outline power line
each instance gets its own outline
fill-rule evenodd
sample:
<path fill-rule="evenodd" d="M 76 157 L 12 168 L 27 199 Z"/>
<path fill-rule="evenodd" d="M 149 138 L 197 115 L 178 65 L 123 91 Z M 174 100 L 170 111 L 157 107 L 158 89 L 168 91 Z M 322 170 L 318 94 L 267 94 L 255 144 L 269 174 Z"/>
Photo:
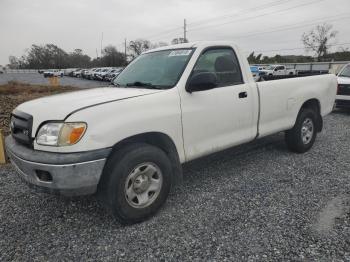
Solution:
<path fill-rule="evenodd" d="M 241 11 L 233 13 L 234 14 L 228 14 L 215 17 L 212 18 L 199 20 L 188 24 L 189 25 L 193 25 L 207 23 L 211 21 L 220 19 L 227 18 L 238 15 L 240 16 L 240 15 L 248 13 L 252 11 L 257 10 L 261 11 L 261 10 L 270 8 L 276 6 L 281 5 L 292 1 L 294 0 L 279 0 L 277 1 L 266 3 L 262 5 L 251 8 L 241 10 Z"/>
<path fill-rule="evenodd" d="M 246 38 L 263 34 L 265 34 L 283 31 L 291 30 L 308 26 L 320 24 L 319 23 L 331 22 L 343 20 L 348 19 L 350 18 L 349 14 L 347 13 L 343 13 L 345 14 L 340 14 L 328 17 L 332 19 L 328 19 L 324 20 L 324 18 L 320 18 L 311 20 L 304 21 L 300 23 L 296 24 L 292 26 L 285 26 L 272 28 L 268 30 L 264 31 L 253 31 L 247 34 L 232 36 L 228 36 L 224 38 L 227 39 L 228 37 L 238 39 L 242 38 Z M 342 17 L 338 17 L 343 15 L 347 15 L 349 16 Z"/>
<path fill-rule="evenodd" d="M 323 22 L 331 22 L 348 19 L 350 18 L 350 16 L 345 16 L 347 17 L 343 17 L 331 19 L 321 20 L 323 19 L 318 19 L 317 18 L 318 22 L 314 22 L 306 24 L 304 24 L 305 22 L 297 24 L 296 26 L 292 26 L 280 27 L 267 31 L 253 32 L 250 34 L 238 36 L 233 37 L 236 38 L 245 38 L 254 36 L 258 35 L 263 34 L 278 32 L 287 30 L 291 30 L 300 28 L 308 26 L 320 24 L 318 23 Z"/>
<path fill-rule="evenodd" d="M 241 15 L 243 11 L 243 14 L 249 12 L 247 11 L 251 11 L 256 10 L 260 8 L 264 9 L 283 4 L 287 3 L 295 0 L 279 0 L 272 2 L 264 4 L 264 5 L 257 6 L 252 8 L 246 9 L 240 12 Z M 176 28 L 169 29 L 164 31 L 157 34 L 146 37 L 143 38 L 153 40 L 160 39 L 161 37 L 159 36 L 162 36 L 170 34 L 176 31 L 179 31 L 179 29 L 183 29 L 183 27 L 174 27 Z M 192 25 L 205 22 L 205 20 L 203 20 L 199 21 L 186 24 L 188 25 Z M 220 18 L 220 15 L 219 17 L 208 19 L 209 20 L 214 20 Z M 222 17 L 231 17 L 233 14 L 229 15 L 225 15 Z M 323 0 L 317 0 L 320 1 L 325 1 Z"/>
<path fill-rule="evenodd" d="M 317 0 L 315 1 L 298 5 L 275 11 L 269 12 L 262 14 L 254 16 L 238 19 L 232 20 L 228 22 L 218 24 L 199 27 L 192 29 L 188 30 L 189 32 L 206 29 L 211 27 L 215 27 L 224 25 L 229 24 L 234 22 L 243 21 L 251 19 L 254 19 L 269 15 L 287 11 L 301 7 L 302 7 L 314 4 L 319 3 L 326 0 Z"/>
<path fill-rule="evenodd" d="M 282 49 L 266 50 L 258 50 L 254 51 L 256 50 L 253 51 L 257 53 L 270 52 L 274 52 L 287 51 L 302 50 L 306 48 L 302 47 L 299 47 L 297 48 L 288 48 Z M 337 46 L 346 45 L 350 44 L 350 42 L 344 42 L 346 43 L 333 44 L 327 45 L 330 47 Z"/>

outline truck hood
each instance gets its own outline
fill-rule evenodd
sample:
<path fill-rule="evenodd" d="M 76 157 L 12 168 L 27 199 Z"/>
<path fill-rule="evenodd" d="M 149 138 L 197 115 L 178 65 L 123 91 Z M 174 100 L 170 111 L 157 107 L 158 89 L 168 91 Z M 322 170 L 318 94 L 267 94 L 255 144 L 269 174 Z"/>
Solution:
<path fill-rule="evenodd" d="M 33 116 L 33 131 L 35 132 L 37 127 L 44 121 L 53 120 L 64 120 L 69 115 L 78 110 L 82 110 L 88 107 L 99 105 L 106 103 L 115 102 L 122 100 L 148 95 L 159 92 L 162 92 L 162 90 L 130 88 L 104 87 L 106 88 L 98 88 L 73 92 L 45 97 L 29 101 L 20 105 L 15 109 Z"/>

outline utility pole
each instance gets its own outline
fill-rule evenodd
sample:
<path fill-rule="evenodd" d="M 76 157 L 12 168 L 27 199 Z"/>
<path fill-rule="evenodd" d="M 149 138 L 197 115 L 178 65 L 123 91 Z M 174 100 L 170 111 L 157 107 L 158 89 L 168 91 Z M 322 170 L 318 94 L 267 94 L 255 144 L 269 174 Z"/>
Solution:
<path fill-rule="evenodd" d="M 127 39 L 125 38 L 124 44 L 124 48 L 125 62 L 127 65 Z"/>
<path fill-rule="evenodd" d="M 184 41 L 186 44 L 187 40 L 186 34 L 187 32 L 187 28 L 186 19 L 184 19 L 184 28 L 183 26 L 184 32 Z"/>
<path fill-rule="evenodd" d="M 101 51 L 100 55 L 102 58 L 102 54 L 103 48 L 102 50 L 103 42 L 103 33 L 102 31 L 101 40 Z"/>

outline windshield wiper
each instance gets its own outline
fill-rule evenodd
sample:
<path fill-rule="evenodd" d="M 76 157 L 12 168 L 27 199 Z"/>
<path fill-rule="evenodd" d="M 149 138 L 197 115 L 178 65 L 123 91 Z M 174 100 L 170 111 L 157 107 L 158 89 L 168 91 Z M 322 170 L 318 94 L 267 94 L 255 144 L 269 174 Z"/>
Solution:
<path fill-rule="evenodd" d="M 159 86 L 153 85 L 154 84 L 138 81 L 130 83 L 128 83 L 125 85 L 128 87 L 140 87 L 152 89 L 163 89 Z"/>
<path fill-rule="evenodd" d="M 113 80 L 110 84 L 110 86 L 112 86 L 119 87 L 120 85 L 119 84 L 114 82 Z"/>

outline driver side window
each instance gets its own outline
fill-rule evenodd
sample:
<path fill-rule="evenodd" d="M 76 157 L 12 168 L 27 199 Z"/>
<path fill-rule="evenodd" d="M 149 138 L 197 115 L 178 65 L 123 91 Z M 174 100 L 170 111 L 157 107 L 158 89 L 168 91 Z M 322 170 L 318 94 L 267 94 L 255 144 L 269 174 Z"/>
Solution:
<path fill-rule="evenodd" d="M 233 50 L 229 48 L 219 48 L 217 49 L 210 49 L 208 50 L 200 56 L 193 70 L 192 75 L 193 76 L 200 73 L 206 72 L 210 72 L 216 74 L 218 87 L 230 86 L 234 85 L 243 84 L 243 80 L 238 60 Z"/>

